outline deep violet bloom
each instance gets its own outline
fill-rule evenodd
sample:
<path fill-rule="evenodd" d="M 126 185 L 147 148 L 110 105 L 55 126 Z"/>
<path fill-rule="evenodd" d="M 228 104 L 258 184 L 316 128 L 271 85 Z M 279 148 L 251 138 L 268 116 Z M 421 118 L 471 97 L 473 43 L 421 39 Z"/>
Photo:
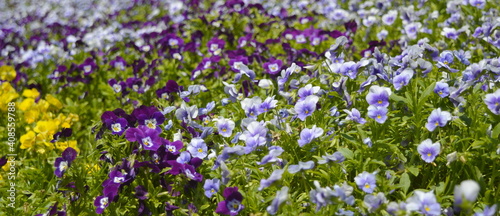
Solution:
<path fill-rule="evenodd" d="M 54 166 L 56 169 L 54 172 L 54 173 L 57 177 L 61 178 L 66 170 L 68 169 L 72 162 L 76 158 L 77 154 L 76 150 L 70 147 L 67 147 L 63 152 L 61 157 L 56 158 Z"/>
<path fill-rule="evenodd" d="M 71 136 L 73 132 L 71 128 L 63 128 L 62 130 L 58 132 L 53 135 L 53 140 L 49 141 L 53 143 L 58 141 L 61 138 L 67 138 Z"/>
<path fill-rule="evenodd" d="M 386 107 L 379 107 L 370 105 L 368 108 L 368 116 L 373 119 L 377 122 L 381 124 L 382 124 L 387 120 L 387 116 L 388 110 Z"/>
<path fill-rule="evenodd" d="M 141 125 L 136 128 L 129 128 L 126 132 L 125 136 L 128 141 L 133 142 L 137 142 L 142 145 L 142 146 L 145 150 L 149 150 L 156 151 L 164 142 L 163 138 L 159 137 L 160 132 L 143 125 Z"/>
<path fill-rule="evenodd" d="M 283 62 L 279 59 L 271 59 L 270 61 L 263 64 L 263 66 L 267 73 L 274 75 L 278 74 L 280 72 L 283 65 Z"/>
<path fill-rule="evenodd" d="M 101 119 L 104 124 L 108 129 L 112 131 L 112 134 L 122 135 L 125 130 L 126 130 L 128 126 L 128 122 L 125 118 L 121 118 L 117 116 L 114 112 L 108 111 L 107 111 L 102 114 Z"/>
<path fill-rule="evenodd" d="M 114 60 L 110 61 L 109 66 L 110 64 L 110 66 L 123 71 L 127 65 L 127 63 L 121 56 L 117 56 Z"/>
<path fill-rule="evenodd" d="M 375 175 L 371 173 L 365 171 L 361 173 L 356 177 L 354 179 L 359 188 L 363 190 L 364 192 L 368 193 L 372 193 L 376 187 L 376 184 Z"/>
<path fill-rule="evenodd" d="M 218 179 L 207 179 L 203 187 L 205 191 L 204 194 L 209 198 L 213 196 L 213 194 L 217 193 L 219 190 L 220 184 L 220 180 Z"/>
<path fill-rule="evenodd" d="M 440 152 L 440 148 L 441 146 L 439 142 L 433 143 L 432 142 L 430 139 L 426 139 L 419 145 L 418 145 L 417 149 L 422 158 L 425 162 L 430 163 L 434 161 L 436 157 Z"/>
<path fill-rule="evenodd" d="M 215 55 L 217 55 L 221 54 L 222 50 L 223 50 L 225 45 L 225 41 L 221 39 L 215 38 L 213 38 L 207 43 L 208 51 L 211 53 Z"/>
<path fill-rule="evenodd" d="M 436 82 L 435 89 L 434 87 L 434 92 L 437 94 L 442 98 L 447 97 L 450 93 L 449 85 L 447 83 L 443 82 Z"/>
<path fill-rule="evenodd" d="M 430 131 L 432 132 L 433 131 L 439 126 L 440 127 L 444 127 L 447 123 L 447 122 L 451 120 L 451 113 L 450 113 L 446 111 L 441 111 L 441 107 L 437 109 L 433 110 L 428 118 L 428 123 L 426 124 L 426 128 Z"/>
<path fill-rule="evenodd" d="M 233 216 L 238 214 L 244 207 L 241 203 L 243 199 L 243 197 L 239 191 L 238 193 L 238 187 L 228 187 L 224 189 L 223 195 L 225 199 L 224 201 L 218 203 L 217 208 L 215 212 L 220 214 L 229 215 Z"/>
<path fill-rule="evenodd" d="M 493 93 L 489 94 L 486 95 L 484 100 L 489 110 L 493 113 L 497 115 L 500 115 L 500 88 Z"/>
<path fill-rule="evenodd" d="M 244 56 L 236 56 L 236 57 L 229 60 L 229 65 L 230 65 L 232 70 L 236 72 L 240 72 L 242 64 L 243 65 L 248 65 L 249 63 L 248 57 Z"/>
<path fill-rule="evenodd" d="M 80 70 L 82 70 L 83 71 L 85 76 L 86 76 L 92 73 L 98 69 L 98 67 L 94 61 L 91 57 L 88 57 L 83 63 L 78 66 Z"/>
<path fill-rule="evenodd" d="M 180 154 L 180 150 L 184 147 L 184 144 L 179 140 L 172 142 L 170 142 L 166 140 L 164 140 L 166 144 L 165 145 L 165 149 L 168 153 L 169 152 L 175 155 L 176 155 Z"/>
<path fill-rule="evenodd" d="M 415 211 L 421 214 L 428 216 L 436 216 L 441 215 L 441 207 L 439 203 L 438 203 L 434 194 L 433 191 L 426 192 L 418 191 L 414 191 L 414 195 L 411 197 L 407 199 L 406 210 L 412 212 L 410 211 Z"/>
<path fill-rule="evenodd" d="M 123 81 L 118 82 L 118 81 L 114 79 L 110 79 L 109 81 L 108 79 L 108 84 L 112 87 L 115 93 L 125 92 L 125 90 L 127 86 L 125 82 Z"/>
<path fill-rule="evenodd" d="M 305 100 L 299 101 L 295 104 L 295 110 L 299 116 L 297 117 L 303 121 L 305 121 L 306 117 L 310 116 L 316 109 L 316 105 L 319 100 L 319 97 L 314 95 L 310 95 L 303 99 Z"/>
<path fill-rule="evenodd" d="M 138 121 L 139 125 L 143 125 L 148 127 L 149 128 L 154 129 L 160 132 L 161 132 L 161 127 L 158 127 L 158 125 L 162 125 L 165 120 L 164 116 L 159 109 L 154 106 L 144 106 L 144 105 L 140 107 L 135 109 L 132 113 L 133 117 L 134 115 Z"/>
<path fill-rule="evenodd" d="M 311 129 L 307 128 L 305 128 L 301 131 L 300 135 L 300 139 L 298 141 L 300 147 L 302 147 L 307 144 L 311 142 L 313 139 L 318 138 L 323 135 L 324 130 L 321 128 L 315 126 L 317 125 L 314 125 Z"/>
<path fill-rule="evenodd" d="M 94 206 L 96 206 L 96 212 L 97 214 L 101 214 L 105 211 L 103 210 L 108 207 L 109 203 L 110 202 L 109 197 L 105 196 L 97 196 L 94 202 Z"/>
<path fill-rule="evenodd" d="M 390 96 L 392 92 L 391 92 L 390 88 L 385 87 L 381 87 L 376 85 L 370 87 L 369 92 L 366 96 L 366 99 L 369 105 L 379 107 L 388 107 L 389 105 L 389 96 Z"/>

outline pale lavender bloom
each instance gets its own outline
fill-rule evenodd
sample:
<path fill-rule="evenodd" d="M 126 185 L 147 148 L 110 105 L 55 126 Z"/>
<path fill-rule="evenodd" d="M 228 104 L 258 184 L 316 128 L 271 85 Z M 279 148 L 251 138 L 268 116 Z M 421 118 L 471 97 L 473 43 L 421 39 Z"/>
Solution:
<path fill-rule="evenodd" d="M 300 97 L 299 101 L 302 100 L 304 100 L 307 96 L 311 95 L 315 95 L 316 94 L 320 91 L 320 87 L 318 86 L 314 86 L 313 88 L 312 84 L 309 84 L 303 87 L 298 90 L 298 96 Z"/>
<path fill-rule="evenodd" d="M 185 164 L 189 162 L 190 162 L 191 158 L 191 156 L 189 152 L 185 151 L 183 152 L 181 152 L 179 156 L 176 160 L 176 162 L 180 163 L 181 164 Z"/>
<path fill-rule="evenodd" d="M 428 123 L 426 124 L 426 128 L 430 131 L 432 132 L 433 131 L 439 126 L 440 127 L 444 127 L 447 123 L 447 122 L 451 120 L 451 113 L 450 113 L 446 111 L 441 111 L 441 107 L 437 109 L 433 110 L 428 118 Z"/>
<path fill-rule="evenodd" d="M 284 174 L 284 169 L 276 169 L 278 170 L 274 170 L 270 177 L 267 179 L 263 179 L 260 181 L 260 185 L 258 189 L 260 191 L 261 191 L 265 188 L 269 187 L 270 185 L 276 181 L 281 179 L 282 177 L 283 172 Z"/>
<path fill-rule="evenodd" d="M 386 198 L 384 194 L 384 193 L 379 192 L 376 196 L 370 194 L 366 195 L 365 194 L 364 200 L 363 202 L 365 206 L 367 206 L 370 213 L 372 213 L 376 211 L 380 206 L 386 202 Z"/>
<path fill-rule="evenodd" d="M 342 153 L 338 152 L 333 153 L 335 154 L 329 155 L 328 154 L 321 157 L 324 159 L 318 160 L 318 164 L 325 164 L 329 162 L 333 162 L 340 163 L 346 160 Z"/>
<path fill-rule="evenodd" d="M 339 70 L 340 74 L 345 75 L 343 76 L 348 76 L 349 78 L 354 79 L 356 78 L 358 72 L 358 68 L 361 66 L 356 63 L 357 62 L 349 61 L 350 62 L 345 62 L 341 65 Z"/>
<path fill-rule="evenodd" d="M 485 205 L 483 212 L 477 212 L 473 215 L 476 216 L 494 216 L 496 212 L 496 208 L 497 206 L 496 204 L 490 207 L 486 206 Z"/>
<path fill-rule="evenodd" d="M 269 146 L 269 151 L 268 155 L 264 156 L 260 162 L 255 162 L 259 165 L 264 165 L 264 164 L 276 162 L 282 160 L 278 158 L 277 157 L 281 155 L 284 151 L 280 146 L 271 146 L 270 148 Z"/>
<path fill-rule="evenodd" d="M 433 143 L 432 143 L 431 139 L 425 139 L 419 146 L 418 144 L 417 150 L 421 156 L 421 157 L 425 162 L 430 163 L 434 161 L 437 156 L 440 152 L 440 148 L 441 146 L 439 142 Z"/>
<path fill-rule="evenodd" d="M 355 200 L 353 196 L 352 195 L 353 190 L 354 192 L 354 188 L 346 183 L 345 181 L 341 186 L 335 185 L 333 186 L 334 190 L 332 194 L 334 196 L 343 201 L 347 204 L 352 206 L 353 205 L 354 205 Z"/>
<path fill-rule="evenodd" d="M 437 82 L 434 89 L 434 92 L 440 96 L 442 98 L 447 97 L 449 94 L 450 93 L 449 86 L 447 83 L 443 82 Z"/>
<path fill-rule="evenodd" d="M 453 40 L 455 40 L 458 38 L 460 31 L 459 33 L 456 29 L 452 28 L 444 27 L 441 33 L 441 35 Z"/>
<path fill-rule="evenodd" d="M 303 121 L 305 121 L 306 117 L 312 115 L 312 114 L 316 109 L 316 104 L 319 100 L 319 97 L 314 95 L 310 95 L 306 97 L 305 100 L 299 101 L 297 102 L 295 106 L 295 110 L 298 114 L 298 118 L 302 120 Z"/>
<path fill-rule="evenodd" d="M 397 18 L 398 13 L 397 10 L 391 10 L 387 12 L 388 13 L 382 16 L 382 20 L 385 25 L 392 25 L 395 21 Z"/>
<path fill-rule="evenodd" d="M 219 134 L 224 137 L 230 137 L 235 126 L 235 124 L 233 120 L 222 118 L 220 118 L 216 120 Z"/>
<path fill-rule="evenodd" d="M 400 90 L 403 87 L 409 84 L 409 83 L 412 78 L 414 73 L 413 69 L 409 68 L 407 68 L 400 73 L 393 78 L 393 83 L 394 87 L 396 90 Z"/>
<path fill-rule="evenodd" d="M 406 209 L 411 212 L 411 211 L 415 211 L 421 214 L 428 216 L 437 216 L 441 214 L 441 207 L 432 191 L 429 192 L 415 191 L 413 196 L 407 199 Z"/>
<path fill-rule="evenodd" d="M 315 180 L 314 184 L 316 188 L 310 191 L 310 198 L 311 202 L 316 204 L 316 211 L 325 206 L 332 203 L 331 199 L 334 195 L 335 194 L 333 190 L 332 190 L 328 187 L 325 188 L 321 188 L 319 182 Z"/>
<path fill-rule="evenodd" d="M 260 107 L 262 103 L 262 99 L 259 97 L 257 96 L 250 99 L 251 98 L 246 98 L 241 101 L 241 105 L 247 116 L 248 117 L 256 119 L 259 114 L 261 114 L 261 110 Z"/>
<path fill-rule="evenodd" d="M 369 92 L 366 96 L 366 99 L 369 105 L 371 105 L 379 107 L 388 107 L 389 105 L 389 96 L 390 96 L 392 92 L 391 92 L 390 88 L 385 87 L 381 87 L 376 85 L 370 87 Z"/>
<path fill-rule="evenodd" d="M 187 150 L 191 153 L 192 157 L 196 157 L 202 159 L 206 157 L 207 155 L 207 147 L 203 139 L 197 138 L 193 138 L 187 148 Z"/>
<path fill-rule="evenodd" d="M 470 51 L 458 50 L 453 52 L 456 58 L 459 59 L 460 62 L 466 65 L 470 65 L 469 58 L 470 60 L 471 56 Z"/>
<path fill-rule="evenodd" d="M 417 38 L 417 34 L 421 27 L 422 26 L 421 23 L 411 23 L 407 25 L 406 24 L 404 28 L 407 35 L 410 39 L 415 39 Z"/>
<path fill-rule="evenodd" d="M 251 152 L 259 146 L 262 146 L 266 144 L 267 140 L 266 138 L 267 130 L 263 122 L 252 121 L 247 127 L 247 130 L 242 133 L 239 138 L 240 140 L 244 140 L 246 144 L 245 151 L 246 155 L 247 154 Z"/>
<path fill-rule="evenodd" d="M 205 191 L 204 194 L 209 198 L 211 198 L 213 195 L 214 194 L 218 192 L 220 187 L 220 180 L 218 179 L 207 179 L 203 187 Z"/>
<path fill-rule="evenodd" d="M 298 141 L 300 147 L 302 147 L 307 144 L 311 142 L 313 139 L 318 138 L 323 135 L 324 130 L 321 128 L 315 126 L 317 125 L 314 125 L 311 129 L 305 128 L 301 131 L 300 135 L 300 139 Z"/>
<path fill-rule="evenodd" d="M 373 119 L 377 122 L 381 124 L 383 124 L 387 119 L 387 115 L 388 111 L 386 107 L 379 107 L 370 105 L 368 108 L 368 116 Z"/>
<path fill-rule="evenodd" d="M 344 113 L 345 111 L 348 115 L 346 119 L 347 120 L 351 120 L 360 124 L 365 124 L 366 122 L 367 121 L 363 118 L 361 116 L 360 111 L 355 108 L 353 108 L 352 111 L 351 111 L 344 109 Z"/>
<path fill-rule="evenodd" d="M 371 173 L 365 171 L 361 173 L 356 177 L 354 179 L 359 188 L 363 190 L 364 192 L 368 193 L 372 193 L 376 187 L 376 182 L 375 175 Z"/>
<path fill-rule="evenodd" d="M 178 120 L 185 121 L 183 122 L 189 123 L 195 118 L 198 116 L 198 111 L 199 111 L 196 105 L 189 107 L 184 103 L 182 103 L 180 108 L 177 109 L 175 114 Z"/>
<path fill-rule="evenodd" d="M 368 138 L 363 139 L 363 143 L 367 145 L 371 148 L 373 144 L 373 143 L 370 137 L 366 137 Z"/>
<path fill-rule="evenodd" d="M 277 107 L 278 100 L 274 100 L 275 96 L 271 96 L 273 97 L 268 97 L 261 103 L 260 107 L 260 111 L 261 113 L 268 112 L 268 111 Z"/>
<path fill-rule="evenodd" d="M 443 67 L 447 69 L 451 72 L 457 72 L 458 70 L 452 68 L 451 69 L 449 65 L 453 63 L 454 59 L 454 57 L 453 52 L 446 50 L 441 53 L 438 59 L 438 61 L 437 65 L 439 68 Z"/>
<path fill-rule="evenodd" d="M 493 113 L 497 115 L 500 115 L 500 88 L 493 93 L 489 94 L 486 95 L 484 100 L 489 110 Z"/>
<path fill-rule="evenodd" d="M 469 0 L 469 4 L 480 9 L 483 9 L 484 8 L 486 4 L 486 0 Z"/>
<path fill-rule="evenodd" d="M 313 161 L 309 161 L 305 162 L 299 161 L 299 164 L 297 165 L 290 165 L 288 168 L 288 172 L 292 174 L 294 174 L 302 170 L 308 170 L 314 168 L 315 164 Z"/>
<path fill-rule="evenodd" d="M 267 212 L 272 215 L 274 215 L 276 214 L 278 210 L 280 205 L 288 199 L 288 194 L 289 188 L 285 186 L 279 191 L 277 193 L 275 197 L 271 203 L 271 205 L 266 208 Z"/>
<path fill-rule="evenodd" d="M 460 183 L 460 185 L 456 185 L 454 189 L 454 205 L 455 207 L 459 207 L 463 202 L 463 198 L 464 198 L 469 202 L 475 202 L 480 191 L 480 187 L 478 183 L 476 181 L 472 180 L 465 180 Z"/>

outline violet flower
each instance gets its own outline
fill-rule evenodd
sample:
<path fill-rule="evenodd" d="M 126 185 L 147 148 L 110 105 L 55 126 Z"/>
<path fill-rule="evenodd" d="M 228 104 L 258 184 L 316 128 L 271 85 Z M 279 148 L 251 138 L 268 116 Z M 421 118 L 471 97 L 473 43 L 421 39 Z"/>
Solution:
<path fill-rule="evenodd" d="M 290 165 L 288 168 L 288 172 L 292 174 L 294 174 L 302 170 L 307 170 L 312 169 L 316 166 L 315 165 L 314 161 L 309 161 L 305 162 L 299 161 L 299 164 L 297 165 Z"/>
<path fill-rule="evenodd" d="M 187 148 L 187 150 L 191 153 L 192 157 L 196 157 L 202 159 L 206 157 L 207 155 L 207 146 L 202 138 L 193 138 Z"/>
<path fill-rule="evenodd" d="M 283 172 L 284 174 L 284 169 L 276 169 L 278 170 L 274 170 L 270 177 L 267 179 L 263 179 L 260 181 L 260 185 L 258 189 L 260 191 L 264 190 L 263 189 L 268 187 L 274 182 L 281 179 L 282 177 Z"/>
<path fill-rule="evenodd" d="M 213 38 L 207 43 L 208 51 L 214 55 L 220 55 L 222 51 L 223 50 L 225 45 L 225 41 L 221 39 L 215 38 Z"/>
<path fill-rule="evenodd" d="M 76 150 L 70 147 L 67 147 L 63 152 L 61 157 L 56 158 L 54 166 L 56 169 L 54 172 L 54 174 L 61 179 L 64 173 L 70 166 L 72 162 L 76 158 L 77 154 Z"/>
<path fill-rule="evenodd" d="M 108 207 L 109 203 L 110 202 L 109 197 L 105 196 L 98 196 L 94 201 L 94 206 L 96 206 L 96 212 L 97 214 L 101 214 L 105 211 L 103 210 Z"/>
<path fill-rule="evenodd" d="M 248 117 L 256 119 L 258 115 L 262 114 L 261 113 L 261 111 L 260 107 L 262 103 L 262 99 L 260 97 L 256 96 L 252 98 L 246 98 L 241 101 L 241 106 L 247 116 Z"/>
<path fill-rule="evenodd" d="M 160 137 L 159 136 L 160 132 L 157 130 L 155 130 L 143 125 L 141 125 L 136 128 L 129 128 L 126 132 L 125 137 L 128 141 L 133 142 L 137 142 L 142 145 L 142 147 L 146 150 L 150 150 L 155 151 L 164 143 L 164 139 Z"/>
<path fill-rule="evenodd" d="M 363 190 L 364 192 L 368 193 L 372 193 L 376 187 L 376 183 L 375 176 L 374 174 L 364 171 L 361 173 L 356 177 L 354 179 L 359 188 Z"/>
<path fill-rule="evenodd" d="M 271 59 L 270 61 L 263 64 L 263 66 L 267 73 L 274 75 L 278 74 L 280 72 L 283 65 L 283 62 L 279 59 Z"/>
<path fill-rule="evenodd" d="M 391 92 L 390 88 L 377 86 L 378 85 L 375 85 L 370 87 L 369 92 L 366 96 L 366 99 L 369 105 L 375 106 L 378 107 L 388 107 L 389 105 L 389 96 L 390 96 L 392 92 Z"/>
<path fill-rule="evenodd" d="M 235 126 L 235 124 L 233 120 L 222 118 L 220 118 L 216 120 L 217 122 L 217 126 L 219 134 L 224 137 L 230 137 Z"/>
<path fill-rule="evenodd" d="M 80 70 L 82 70 L 83 71 L 85 76 L 89 75 L 90 74 L 96 70 L 98 69 L 98 67 L 94 61 L 91 57 L 88 57 L 83 63 L 78 66 Z"/>
<path fill-rule="evenodd" d="M 225 199 L 224 201 L 218 203 L 217 208 L 215 212 L 220 214 L 229 215 L 233 216 L 238 214 L 243 208 L 244 210 L 244 205 L 241 204 L 243 197 L 239 191 L 238 193 L 238 187 L 228 187 L 224 189 L 223 195 Z"/>
<path fill-rule="evenodd" d="M 494 216 L 496 213 L 497 204 L 493 204 L 495 205 L 488 207 L 490 206 L 485 206 L 483 212 L 477 212 L 473 215 L 476 216 Z"/>
<path fill-rule="evenodd" d="M 387 119 L 387 115 L 388 111 L 386 107 L 379 107 L 370 105 L 368 108 L 368 116 L 373 119 L 377 122 L 381 124 L 383 124 Z"/>
<path fill-rule="evenodd" d="M 295 104 L 295 110 L 299 116 L 297 117 L 303 121 L 305 121 L 306 117 L 310 116 L 316 109 L 316 104 L 319 100 L 319 97 L 315 95 L 310 95 L 303 99 L 305 100 L 299 101 Z"/>
<path fill-rule="evenodd" d="M 447 97 L 450 93 L 449 85 L 447 83 L 443 82 L 436 82 L 435 89 L 434 87 L 434 92 L 437 94 L 442 98 Z"/>
<path fill-rule="evenodd" d="M 220 180 L 218 179 L 206 179 L 203 187 L 205 191 L 204 194 L 209 198 L 210 198 L 216 193 L 219 191 L 220 184 Z"/>
<path fill-rule="evenodd" d="M 432 143 L 431 139 L 426 139 L 417 147 L 417 151 L 420 153 L 421 157 L 425 162 L 430 163 L 434 161 L 436 157 L 440 152 L 440 150 L 441 146 L 439 142 L 433 143 Z"/>
<path fill-rule="evenodd" d="M 301 131 L 300 135 L 300 139 L 298 141 L 300 147 L 302 147 L 307 144 L 311 142 L 313 139 L 318 138 L 322 136 L 324 131 L 322 128 L 316 127 L 316 125 L 314 125 L 311 129 L 305 128 Z"/>
<path fill-rule="evenodd" d="M 411 212 L 414 211 L 427 216 L 436 216 L 441 215 L 441 207 L 432 191 L 426 192 L 419 191 L 415 191 L 413 196 L 407 199 L 406 210 Z"/>
<path fill-rule="evenodd" d="M 288 198 L 289 195 L 288 194 L 289 188 L 286 186 L 284 186 L 277 192 L 275 197 L 271 203 L 271 205 L 266 208 L 267 212 L 272 215 L 275 215 L 277 212 L 281 204 L 285 202 Z"/>
<path fill-rule="evenodd" d="M 395 89 L 398 90 L 407 85 L 408 85 L 414 74 L 414 73 L 413 69 L 409 68 L 407 68 L 404 70 L 399 74 L 395 76 L 394 75 L 393 82 L 392 80 Z"/>
<path fill-rule="evenodd" d="M 451 120 L 451 113 L 450 113 L 446 111 L 441 111 L 441 107 L 437 109 L 433 110 L 428 118 L 428 123 L 426 124 L 426 128 L 431 132 L 435 130 L 437 126 L 441 127 L 444 127 L 447 123 L 447 122 Z"/>
<path fill-rule="evenodd" d="M 166 152 L 169 152 L 173 154 L 173 155 L 177 155 L 180 154 L 180 150 L 184 147 L 184 144 L 180 141 L 169 142 L 168 140 L 165 140 L 165 148 Z"/>
<path fill-rule="evenodd" d="M 500 115 L 500 88 L 493 93 L 489 94 L 486 95 L 484 100 L 489 110 L 493 113 L 497 115 Z"/>
<path fill-rule="evenodd" d="M 108 84 L 112 87 L 115 93 L 125 92 L 125 90 L 127 86 L 125 82 L 123 81 L 118 82 L 118 81 L 114 79 L 110 79 L 109 81 L 108 79 Z"/>
<path fill-rule="evenodd" d="M 355 108 L 353 108 L 352 111 L 351 111 L 344 109 L 343 111 L 347 113 L 348 115 L 346 119 L 347 120 L 351 120 L 357 123 L 361 124 L 365 124 L 366 122 L 367 121 L 363 118 L 361 116 L 360 111 Z"/>
<path fill-rule="evenodd" d="M 323 159 L 318 160 L 318 164 L 325 164 L 331 162 L 341 163 L 341 162 L 345 161 L 345 158 L 343 154 L 337 151 L 337 152 L 334 153 L 330 155 L 329 154 L 322 156 Z"/>

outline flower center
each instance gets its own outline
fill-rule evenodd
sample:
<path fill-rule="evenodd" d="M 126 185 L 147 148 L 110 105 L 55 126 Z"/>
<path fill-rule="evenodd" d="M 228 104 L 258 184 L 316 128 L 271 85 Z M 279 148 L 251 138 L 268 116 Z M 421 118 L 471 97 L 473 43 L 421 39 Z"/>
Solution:
<path fill-rule="evenodd" d="M 112 127 L 111 125 L 113 132 L 120 132 L 121 130 L 121 125 L 118 123 L 114 123 L 116 124 L 112 124 Z"/>
<path fill-rule="evenodd" d="M 99 207 L 104 208 L 108 205 L 108 197 L 105 197 L 101 199 L 100 202 L 101 206 Z"/>
<path fill-rule="evenodd" d="M 424 210 L 428 212 L 429 210 L 430 212 L 430 208 L 427 206 L 426 205 L 424 209 L 426 209 Z"/>
<path fill-rule="evenodd" d="M 85 67 L 84 65 L 84 71 L 86 72 L 90 72 L 90 71 L 92 67 L 90 65 L 86 65 Z"/>
<path fill-rule="evenodd" d="M 228 130 L 225 128 L 223 128 L 222 131 L 225 132 Z"/>
<path fill-rule="evenodd" d="M 439 91 L 438 94 L 441 95 L 444 93 L 441 91 Z"/>
<path fill-rule="evenodd" d="M 151 147 L 153 145 L 152 141 L 150 137 L 147 137 L 142 139 L 142 143 L 147 147 Z"/>
<path fill-rule="evenodd" d="M 370 186 L 367 182 L 364 187 L 366 188 L 370 188 Z"/>
<path fill-rule="evenodd" d="M 210 190 L 212 194 L 213 193 L 216 191 L 213 189 Z"/>
<path fill-rule="evenodd" d="M 440 124 L 437 122 L 435 122 L 435 126 L 438 126 Z"/>
<path fill-rule="evenodd" d="M 310 112 L 307 110 L 305 110 L 305 114 L 308 114 Z"/>
<path fill-rule="evenodd" d="M 204 149 L 200 148 L 198 150 L 199 153 L 203 152 L 203 150 Z"/>
<path fill-rule="evenodd" d="M 169 146 L 171 145 L 167 146 L 167 150 L 170 152 L 175 152 L 176 150 L 175 146 Z"/>
<path fill-rule="evenodd" d="M 124 177 L 115 177 L 113 180 L 114 183 L 120 183 L 124 182 Z"/>
<path fill-rule="evenodd" d="M 62 161 L 59 166 L 59 170 L 64 171 L 68 168 L 68 163 L 66 161 Z"/>
<path fill-rule="evenodd" d="M 147 119 L 149 120 L 145 120 L 145 125 L 150 128 L 153 129 L 157 128 L 156 127 L 157 122 L 156 119 Z"/>
<path fill-rule="evenodd" d="M 115 84 L 114 83 L 113 88 L 116 93 L 120 92 L 122 88 L 121 85 L 117 84 Z"/>
<path fill-rule="evenodd" d="M 427 156 L 430 157 L 431 155 L 431 153 L 427 153 Z"/>
<path fill-rule="evenodd" d="M 381 119 L 381 116 L 379 115 L 377 115 L 377 119 Z"/>

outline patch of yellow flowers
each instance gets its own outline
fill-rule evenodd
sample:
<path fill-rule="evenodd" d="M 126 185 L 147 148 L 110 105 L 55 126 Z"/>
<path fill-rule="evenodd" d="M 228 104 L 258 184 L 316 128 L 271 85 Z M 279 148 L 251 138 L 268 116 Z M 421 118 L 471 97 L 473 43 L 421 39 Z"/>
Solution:
<path fill-rule="evenodd" d="M 77 140 L 51 142 L 54 134 L 60 131 L 64 128 L 70 128 L 73 124 L 79 120 L 78 115 L 70 113 L 66 115 L 60 112 L 63 107 L 62 103 L 52 95 L 48 94 L 43 98 L 39 98 L 40 94 L 36 88 L 31 89 L 25 89 L 22 93 L 23 100 L 20 103 L 16 103 L 20 115 L 19 120 L 25 120 L 17 125 L 24 125 L 27 132 L 20 137 L 21 149 L 33 150 L 41 154 L 45 153 L 49 150 L 58 149 L 63 152 L 67 147 L 71 147 L 78 151 Z M 15 70 L 10 66 L 0 66 L 0 79 L 8 81 L 0 84 L 0 109 L 3 113 L 7 111 L 7 103 L 16 101 L 20 96 L 10 83 L 16 76 Z"/>

